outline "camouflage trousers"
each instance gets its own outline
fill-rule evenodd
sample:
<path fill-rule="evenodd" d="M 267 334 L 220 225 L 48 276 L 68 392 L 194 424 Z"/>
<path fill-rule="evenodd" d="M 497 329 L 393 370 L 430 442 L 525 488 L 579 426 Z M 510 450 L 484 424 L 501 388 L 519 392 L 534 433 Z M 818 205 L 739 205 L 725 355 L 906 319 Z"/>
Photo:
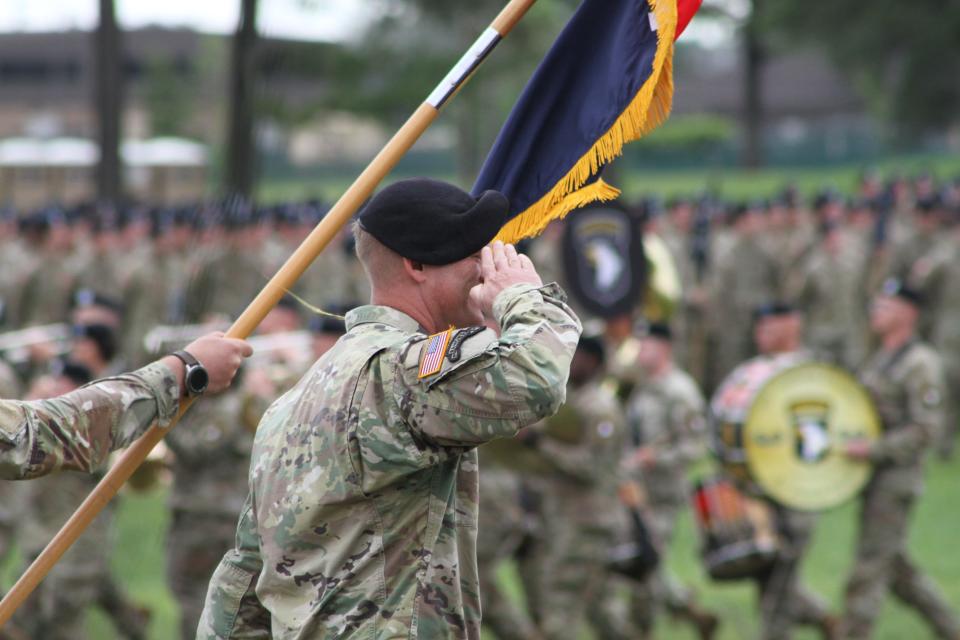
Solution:
<path fill-rule="evenodd" d="M 666 556 L 672 541 L 677 520 L 681 511 L 686 506 L 682 503 L 669 503 L 664 502 L 652 504 L 644 514 L 645 522 L 661 555 L 660 564 L 644 583 L 636 586 L 632 589 L 631 607 L 633 623 L 644 632 L 649 632 L 653 629 L 658 610 L 664 609 L 672 614 L 686 619 L 690 619 L 696 606 L 692 592 L 678 581 L 665 565 Z"/>
<path fill-rule="evenodd" d="M 203 608 L 210 578 L 226 551 L 234 546 L 236 531 L 236 516 L 190 512 L 174 510 L 168 535 L 167 556 L 167 575 L 170 588 L 179 606 L 181 638 L 190 639 L 195 637 Z"/>
<path fill-rule="evenodd" d="M 524 640 L 540 638 L 539 632 L 532 619 L 523 608 L 517 606 L 503 590 L 497 577 L 497 571 L 507 560 L 518 560 L 522 546 L 530 534 L 529 518 L 520 503 L 520 480 L 516 473 L 493 467 L 486 467 L 480 475 L 480 502 L 477 549 L 481 596 L 482 622 L 484 628 L 494 633 L 499 640 Z M 535 599 L 535 595 L 531 588 L 526 594 L 529 600 Z"/>
<path fill-rule="evenodd" d="M 855 561 L 846 589 L 845 600 L 844 638 L 870 638 L 888 589 L 903 603 L 915 609 L 925 620 L 939 638 L 960 638 L 960 622 L 933 581 L 916 566 L 907 551 L 907 538 L 909 518 L 915 499 L 913 495 L 886 491 L 876 483 L 871 483 L 863 495 L 859 526 L 859 539 Z"/>
<path fill-rule="evenodd" d="M 781 542 L 781 548 L 772 565 L 755 578 L 758 589 L 758 604 L 760 615 L 760 637 L 764 640 L 783 640 L 791 637 L 792 627 L 796 625 L 818 626 L 822 624 L 829 614 L 826 602 L 800 585 L 800 573 L 801 563 L 808 547 L 816 522 L 816 515 L 792 510 L 773 504 L 774 520 Z"/>
<path fill-rule="evenodd" d="M 596 629 L 604 629 L 603 638 L 613 638 L 614 629 L 626 625 L 610 617 L 616 614 L 610 608 L 606 587 L 608 582 L 607 555 L 613 543 L 613 532 L 595 526 L 572 522 L 556 522 L 546 521 L 544 530 L 549 533 L 541 538 L 541 549 L 537 550 L 538 560 L 539 603 L 536 615 L 544 637 L 552 640 L 576 637 L 577 632 L 586 621 Z"/>

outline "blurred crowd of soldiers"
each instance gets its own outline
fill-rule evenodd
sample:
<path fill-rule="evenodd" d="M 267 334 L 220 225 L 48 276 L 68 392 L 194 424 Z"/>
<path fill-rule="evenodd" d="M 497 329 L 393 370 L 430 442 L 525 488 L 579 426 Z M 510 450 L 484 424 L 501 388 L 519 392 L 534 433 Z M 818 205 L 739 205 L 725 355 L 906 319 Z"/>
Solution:
<path fill-rule="evenodd" d="M 819 357 L 856 372 L 873 350 L 868 309 L 872 296 L 891 275 L 923 295 L 920 334 L 942 358 L 948 399 L 960 388 L 960 179 L 940 184 L 930 175 L 885 180 L 867 173 L 852 199 L 826 189 L 807 202 L 790 187 L 770 200 L 730 204 L 710 196 L 638 203 L 634 210 L 667 245 L 681 281 L 680 295 L 663 317 L 592 321 L 573 362 L 566 405 L 557 416 L 508 443 L 493 443 L 482 449 L 479 549 L 485 625 L 501 640 L 575 637 L 573 630 L 588 622 L 603 639 L 650 637 L 660 609 L 690 623 L 701 638 L 714 637 L 720 621 L 662 566 L 641 581 L 623 581 L 607 568 L 608 555 L 630 524 L 624 505 L 641 510 L 656 547 L 665 554 L 678 518 L 689 503 L 688 469 L 708 453 L 707 411 L 705 399 L 736 366 L 756 355 L 755 312 L 769 304 L 788 302 L 803 316 L 801 343 Z M 55 396 L 96 378 L 132 369 L 212 328 L 227 328 L 323 216 L 324 206 L 309 202 L 260 209 L 234 201 L 193 207 L 154 209 L 51 208 L 28 214 L 0 209 L 0 397 L 35 398 Z M 346 232 L 317 261 L 259 328 L 255 356 L 229 393 L 199 403 L 167 438 L 160 466 L 169 470 L 168 583 L 180 606 L 182 637 L 193 637 L 211 572 L 233 540 L 238 512 L 245 497 L 250 444 L 261 413 L 343 333 L 343 322 L 316 309 L 337 312 L 368 302 L 367 282 Z M 111 520 L 106 512 L 43 584 L 17 626 L 33 638 L 82 638 L 84 610 L 94 602 L 107 612 L 123 637 L 144 638 L 150 609 L 130 602 L 109 571 Z M 97 481 L 84 476 L 62 475 L 21 487 L 0 486 L 0 561 L 16 542 L 27 561 L 38 553 Z M 564 282 L 559 222 L 525 247 L 545 280 Z M 764 580 L 758 576 L 764 638 L 788 637 L 781 606 L 766 606 Z M 837 621 L 816 603 L 794 619 L 820 627 L 825 637 L 837 637 Z M 498 572 L 507 558 L 516 563 L 524 599 L 501 593 Z M 945 458 L 953 451 L 956 411 L 948 405 L 951 416 L 936 446 Z"/>

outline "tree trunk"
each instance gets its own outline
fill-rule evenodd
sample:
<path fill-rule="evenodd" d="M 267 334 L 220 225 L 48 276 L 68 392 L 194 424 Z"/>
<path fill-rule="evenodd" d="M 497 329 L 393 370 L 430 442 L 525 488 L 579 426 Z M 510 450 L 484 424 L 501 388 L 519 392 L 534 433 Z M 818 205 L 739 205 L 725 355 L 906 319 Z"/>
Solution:
<path fill-rule="evenodd" d="M 229 195 L 238 195 L 249 198 L 253 193 L 256 157 L 254 130 L 254 57 L 257 39 L 256 22 L 258 0 L 241 0 L 241 12 L 240 21 L 233 40 L 230 86 L 230 109 L 226 164 L 226 190 Z"/>
<path fill-rule="evenodd" d="M 752 12 L 744 27 L 743 43 L 744 71 L 742 125 L 744 144 L 741 162 L 744 167 L 754 169 L 764 165 L 763 150 L 764 109 L 762 95 L 763 91 L 762 82 L 763 67 L 766 60 L 766 54 L 760 31 L 760 16 L 762 0 L 753 0 Z"/>
<path fill-rule="evenodd" d="M 122 113 L 122 58 L 120 37 L 113 0 L 99 0 L 100 13 L 99 24 L 94 36 L 95 60 L 95 111 L 97 119 L 97 135 L 100 151 L 100 157 L 96 173 L 97 196 L 100 203 L 114 207 L 122 196 L 122 173 L 119 150 Z"/>

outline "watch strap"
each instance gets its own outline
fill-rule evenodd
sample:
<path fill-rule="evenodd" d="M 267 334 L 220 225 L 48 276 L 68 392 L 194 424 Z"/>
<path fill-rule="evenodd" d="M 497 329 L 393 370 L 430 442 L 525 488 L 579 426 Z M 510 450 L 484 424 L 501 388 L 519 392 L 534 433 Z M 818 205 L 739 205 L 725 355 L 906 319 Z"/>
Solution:
<path fill-rule="evenodd" d="M 186 367 L 190 367 L 201 366 L 198 360 L 188 352 L 184 350 L 177 350 L 172 353 L 173 356 L 176 357 L 182 361 Z"/>

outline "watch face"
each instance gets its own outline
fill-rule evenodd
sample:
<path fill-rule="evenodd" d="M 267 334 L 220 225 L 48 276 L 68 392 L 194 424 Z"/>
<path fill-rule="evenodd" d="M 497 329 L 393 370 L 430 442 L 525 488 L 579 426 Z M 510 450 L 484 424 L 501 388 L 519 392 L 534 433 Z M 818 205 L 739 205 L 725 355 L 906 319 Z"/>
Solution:
<path fill-rule="evenodd" d="M 196 395 L 204 392 L 208 386 L 209 378 L 207 371 L 201 366 L 191 368 L 187 373 L 186 378 L 186 385 L 189 392 Z"/>

